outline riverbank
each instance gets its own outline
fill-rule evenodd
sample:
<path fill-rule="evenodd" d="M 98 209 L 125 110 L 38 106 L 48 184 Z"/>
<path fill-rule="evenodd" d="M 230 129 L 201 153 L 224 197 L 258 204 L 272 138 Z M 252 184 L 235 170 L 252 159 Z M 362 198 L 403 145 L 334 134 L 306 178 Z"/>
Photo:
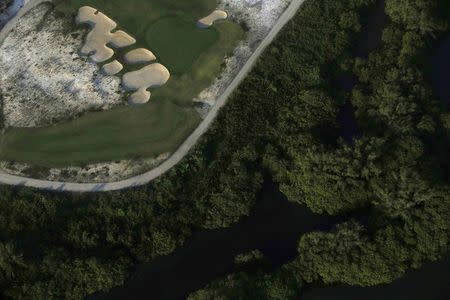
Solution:
<path fill-rule="evenodd" d="M 427 263 L 419 269 L 410 271 L 403 277 L 389 284 L 372 287 L 362 287 L 342 285 L 338 285 L 329 287 L 311 286 L 306 288 L 299 300 L 321 300 L 325 299 L 342 300 L 358 300 L 362 299 L 369 300 L 377 300 L 381 299 L 388 300 L 422 300 L 426 299 L 433 300 L 445 300 L 450 299 L 450 285 L 449 281 L 450 275 L 450 255 L 441 260 Z"/>

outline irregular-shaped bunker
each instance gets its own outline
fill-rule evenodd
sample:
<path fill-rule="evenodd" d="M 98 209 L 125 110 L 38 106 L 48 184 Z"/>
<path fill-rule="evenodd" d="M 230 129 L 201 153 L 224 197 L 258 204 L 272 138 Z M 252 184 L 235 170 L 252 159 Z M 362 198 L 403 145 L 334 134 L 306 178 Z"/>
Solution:
<path fill-rule="evenodd" d="M 149 50 L 144 48 L 139 48 L 130 51 L 125 54 L 124 58 L 126 63 L 131 64 L 135 64 L 148 62 L 156 60 L 156 56 Z"/>
<path fill-rule="evenodd" d="M 132 37 L 123 31 L 119 30 L 113 33 L 111 31 L 117 27 L 116 23 L 105 15 L 92 7 L 84 6 L 79 9 L 76 21 L 78 24 L 82 23 L 86 23 L 90 25 L 92 29 L 88 34 L 84 45 L 81 50 L 81 54 L 86 55 L 90 55 L 90 58 L 95 62 L 102 62 L 107 60 L 113 56 L 114 51 L 106 45 L 108 44 L 116 48 L 122 48 L 133 44 L 137 41 Z"/>
<path fill-rule="evenodd" d="M 129 101 L 132 104 L 137 104 L 146 103 L 150 99 L 151 93 L 145 90 L 154 87 L 159 87 L 163 85 L 167 82 L 170 77 L 170 74 L 166 67 L 158 63 L 153 64 L 149 65 L 142 68 L 140 70 L 129 72 L 123 75 L 122 84 L 124 88 L 130 91 L 137 91 L 130 96 Z"/>
<path fill-rule="evenodd" d="M 123 68 L 123 66 L 119 61 L 115 60 L 109 63 L 104 65 L 103 64 L 102 70 L 104 74 L 109 75 L 114 75 L 120 72 Z"/>
<path fill-rule="evenodd" d="M 131 95 L 130 95 L 129 99 L 129 103 L 133 105 L 136 105 L 143 104 L 149 101 L 151 94 L 148 90 L 147 92 L 143 87 L 142 89 L 140 89 Z"/>
<path fill-rule="evenodd" d="M 201 19 L 197 22 L 198 27 L 203 28 L 207 28 L 213 25 L 213 23 L 219 20 L 223 20 L 227 18 L 228 16 L 226 12 L 222 10 L 215 10 L 209 15 Z"/>

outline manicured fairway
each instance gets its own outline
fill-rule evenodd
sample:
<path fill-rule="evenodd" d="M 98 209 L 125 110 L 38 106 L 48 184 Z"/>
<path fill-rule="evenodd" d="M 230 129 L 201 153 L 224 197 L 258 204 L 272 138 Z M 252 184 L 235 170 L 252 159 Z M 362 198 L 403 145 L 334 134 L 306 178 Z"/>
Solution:
<path fill-rule="evenodd" d="M 3 140 L 1 157 L 17 158 L 23 161 L 45 166 L 64 166 L 69 164 L 81 165 L 87 162 L 86 157 L 94 161 L 99 160 L 112 161 L 122 157 L 130 158 L 152 156 L 173 150 L 179 140 L 183 140 L 197 124 L 199 118 L 193 110 L 176 108 L 171 101 L 155 101 L 153 105 L 149 105 L 142 109 L 135 109 L 131 112 L 123 108 L 114 111 L 98 113 L 93 113 L 69 123 L 43 129 L 16 129 L 9 132 Z M 116 118 L 117 122 L 111 122 L 111 118 Z"/>
<path fill-rule="evenodd" d="M 72 121 L 45 128 L 22 129 L 10 127 L 1 138 L 0 153 L 0 160 L 20 161 L 47 167 L 59 167 L 141 157 L 150 157 L 166 152 L 173 152 L 199 123 L 200 119 L 192 101 L 203 89 L 209 86 L 220 72 L 224 56 L 231 52 L 244 35 L 242 28 L 238 25 L 229 21 L 220 22 L 210 29 L 200 30 L 195 27 L 196 21 L 216 7 L 216 0 L 119 0 L 71 0 L 62 2 L 56 7 L 67 14 L 75 12 L 80 6 L 90 5 L 99 9 L 115 20 L 121 27 L 136 38 L 138 43 L 129 48 L 146 47 L 155 53 L 159 61 L 167 66 L 172 75 L 166 85 L 161 88 L 152 90 L 152 97 L 149 103 L 138 107 L 123 106 L 104 112 L 92 112 Z M 116 56 L 122 55 L 123 51 L 117 51 Z"/>

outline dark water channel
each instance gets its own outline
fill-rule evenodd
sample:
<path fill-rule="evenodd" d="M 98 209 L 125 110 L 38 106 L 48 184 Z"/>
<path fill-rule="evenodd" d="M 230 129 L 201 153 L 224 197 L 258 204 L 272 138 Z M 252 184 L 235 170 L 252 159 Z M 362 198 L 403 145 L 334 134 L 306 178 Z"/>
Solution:
<path fill-rule="evenodd" d="M 382 34 L 384 29 L 387 25 L 389 21 L 389 17 L 386 15 L 385 8 L 385 0 L 377 0 L 374 7 L 369 12 L 367 16 L 367 21 L 363 25 L 361 33 L 358 41 L 355 45 L 355 47 L 353 50 L 353 56 L 363 58 L 368 58 L 369 54 L 377 49 L 381 46 L 382 42 Z"/>
<path fill-rule="evenodd" d="M 431 60 L 432 66 L 432 74 L 433 88 L 436 95 L 440 100 L 441 102 L 446 108 L 448 111 L 450 108 L 450 34 L 446 35 L 439 44 L 439 45 L 434 52 Z"/>
<path fill-rule="evenodd" d="M 201 288 L 212 281 L 234 272 L 234 256 L 255 249 L 261 250 L 272 263 L 276 267 L 294 258 L 297 254 L 297 242 L 302 234 L 319 228 L 331 226 L 336 221 L 330 218 L 313 214 L 310 210 L 303 206 L 289 202 L 285 196 L 279 192 L 276 186 L 271 181 L 266 181 L 258 197 L 258 202 L 250 215 L 241 222 L 229 228 L 217 230 L 202 230 L 194 234 L 186 245 L 170 255 L 156 259 L 150 263 L 139 266 L 132 278 L 123 287 L 112 290 L 109 294 L 91 296 L 92 299 L 183 299 L 191 292 Z"/>
<path fill-rule="evenodd" d="M 389 19 L 385 12 L 385 0 L 377 0 L 374 7 L 368 13 L 361 32 L 352 52 L 354 57 L 367 58 L 371 52 L 379 48 L 382 43 L 382 36 L 383 30 L 388 23 Z M 355 138 L 359 138 L 361 134 L 358 129 L 358 126 L 353 105 L 348 99 L 343 106 L 342 106 L 338 115 L 338 121 L 340 125 L 340 135 L 347 143 L 351 144 Z M 346 74 L 342 74 L 332 80 L 333 81 L 332 85 L 337 89 L 344 92 L 351 92 L 358 82 L 358 81 L 355 75 L 347 72 Z"/>
<path fill-rule="evenodd" d="M 340 285 L 331 287 L 312 287 L 304 291 L 299 300 L 382 300 L 446 300 L 450 299 L 450 256 L 449 256 L 440 261 L 428 263 L 418 270 L 411 271 L 403 277 L 389 284 L 372 287 L 357 287 L 344 285 Z"/>

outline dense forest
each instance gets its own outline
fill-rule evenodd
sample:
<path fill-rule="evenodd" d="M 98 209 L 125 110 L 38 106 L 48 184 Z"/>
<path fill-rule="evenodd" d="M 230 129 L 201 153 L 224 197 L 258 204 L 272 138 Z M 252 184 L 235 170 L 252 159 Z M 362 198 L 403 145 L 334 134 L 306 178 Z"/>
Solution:
<path fill-rule="evenodd" d="M 171 253 L 187 242 L 195 230 L 229 227 L 250 214 L 264 180 L 273 180 L 290 201 L 308 206 L 314 213 L 337 216 L 352 216 L 353 211 L 363 211 L 365 216 L 351 217 L 327 230 L 310 232 L 298 238 L 298 254 L 293 260 L 273 269 L 259 251 L 241 254 L 236 259 L 239 271 L 216 281 L 190 295 L 188 299 L 296 299 L 305 285 L 315 282 L 369 286 L 390 282 L 427 261 L 439 259 L 449 251 L 450 225 L 450 109 L 433 94 L 429 62 L 433 49 L 449 30 L 450 10 L 447 1 L 429 0 L 307 0 L 296 16 L 283 30 L 220 113 L 216 121 L 192 152 L 170 172 L 147 186 L 109 193 L 77 194 L 50 193 L 23 188 L 2 186 L 0 192 L 0 289 L 3 297 L 13 299 L 82 299 L 88 295 L 124 284 L 138 265 Z M 380 32 L 380 45 L 362 50 L 355 46 L 361 41 L 371 13 L 380 2 L 387 20 Z M 343 108 L 351 106 L 354 111 L 354 129 L 340 120 Z M 352 78 L 351 88 L 345 87 L 342 78 Z"/>

